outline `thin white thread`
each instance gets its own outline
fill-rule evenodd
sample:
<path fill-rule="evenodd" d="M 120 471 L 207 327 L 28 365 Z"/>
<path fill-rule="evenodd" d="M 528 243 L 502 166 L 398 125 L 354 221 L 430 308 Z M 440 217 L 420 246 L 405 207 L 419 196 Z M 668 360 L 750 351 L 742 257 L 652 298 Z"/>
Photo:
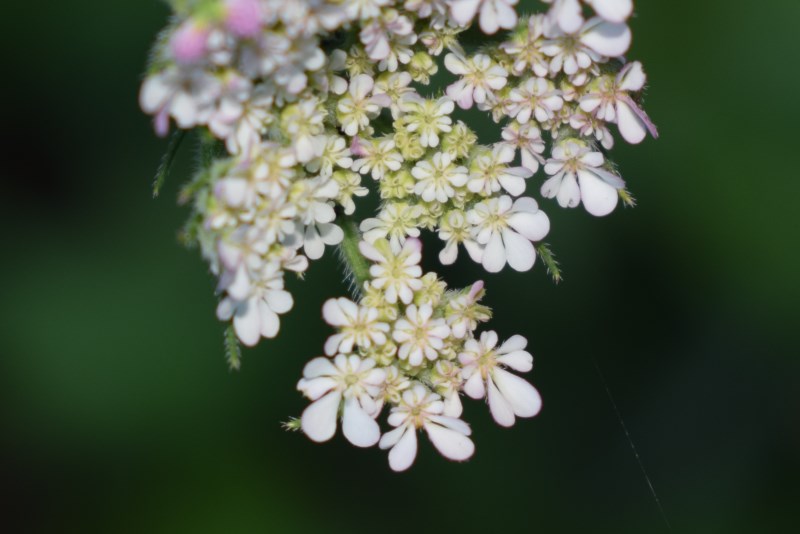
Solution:
<path fill-rule="evenodd" d="M 648 486 L 650 492 L 659 510 L 661 516 L 668 530 L 672 530 L 671 526 L 657 493 L 645 468 L 642 460 L 627 428 L 605 378 L 595 357 L 591 355 L 592 362 L 601 381 L 620 425 L 631 448 L 640 470 Z"/>

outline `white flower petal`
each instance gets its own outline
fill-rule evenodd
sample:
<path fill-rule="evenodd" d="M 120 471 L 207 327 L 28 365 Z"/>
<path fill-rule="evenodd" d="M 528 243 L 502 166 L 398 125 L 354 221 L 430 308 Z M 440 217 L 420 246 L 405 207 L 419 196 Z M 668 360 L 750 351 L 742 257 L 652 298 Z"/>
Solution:
<path fill-rule="evenodd" d="M 417 442 L 416 431 L 412 428 L 406 428 L 406 430 L 396 444 L 390 451 L 388 456 L 391 469 L 397 472 L 403 471 L 409 468 L 413 463 L 415 459 L 417 451 Z"/>
<path fill-rule="evenodd" d="M 446 458 L 456 461 L 463 461 L 469 459 L 474 453 L 475 448 L 473 443 L 468 437 L 461 433 L 433 423 L 426 423 L 424 426 L 429 438 L 438 451 Z"/>
<path fill-rule="evenodd" d="M 323 442 L 332 438 L 336 430 L 336 422 L 341 396 L 340 391 L 333 391 L 308 406 L 304 411 L 301 417 L 301 427 L 304 433 L 312 440 L 318 442 Z"/>
<path fill-rule="evenodd" d="M 342 427 L 343 433 L 348 440 L 354 445 L 360 447 L 369 447 L 376 444 L 379 440 L 381 436 L 379 426 L 361 407 L 355 398 L 350 398 L 345 401 L 343 413 Z"/>
<path fill-rule="evenodd" d="M 537 390 L 529 383 L 523 379 L 509 372 L 497 368 L 492 372 L 492 377 L 499 391 L 513 409 L 515 415 L 519 417 L 532 417 L 538 414 L 541 408 L 541 397 Z"/>
<path fill-rule="evenodd" d="M 581 199 L 586 210 L 592 215 L 599 217 L 605 216 L 611 213 L 617 205 L 619 196 L 617 190 L 594 174 L 588 171 L 580 170 L 578 173 L 581 195 Z"/>

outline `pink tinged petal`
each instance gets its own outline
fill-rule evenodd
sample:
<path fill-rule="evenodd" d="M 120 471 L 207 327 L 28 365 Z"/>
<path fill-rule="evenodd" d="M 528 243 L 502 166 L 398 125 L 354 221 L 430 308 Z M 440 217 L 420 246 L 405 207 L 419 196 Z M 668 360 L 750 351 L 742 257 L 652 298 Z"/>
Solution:
<path fill-rule="evenodd" d="M 233 320 L 234 328 L 238 338 L 247 346 L 251 347 L 256 345 L 260 337 L 260 329 L 261 327 L 258 309 L 255 299 L 251 299 L 242 306 L 238 311 Z"/>
<path fill-rule="evenodd" d="M 363 410 L 355 398 L 350 398 L 345 401 L 343 413 L 342 428 L 344 436 L 354 445 L 360 447 L 369 447 L 376 444 L 380 438 L 380 430 L 377 423 Z"/>
<path fill-rule="evenodd" d="M 388 456 L 391 469 L 397 472 L 406 471 L 413 463 L 417 453 L 417 443 L 416 430 L 407 427 L 402 436 L 390 451 Z"/>
<path fill-rule="evenodd" d="M 530 241 L 537 242 L 542 240 L 549 233 L 550 225 L 549 219 L 544 212 L 540 211 L 536 213 L 515 213 L 510 216 L 508 221 L 510 227 Z"/>
<path fill-rule="evenodd" d="M 584 21 L 578 0 L 563 0 L 557 12 L 557 21 L 560 28 L 566 33 L 574 33 L 580 28 Z"/>
<path fill-rule="evenodd" d="M 590 171 L 595 174 L 599 177 L 604 181 L 616 189 L 621 189 L 625 187 L 625 183 L 623 179 L 617 175 L 605 170 L 601 168 L 595 168 Z"/>
<path fill-rule="evenodd" d="M 345 337 L 345 334 L 339 333 L 331 336 L 327 339 L 324 345 L 324 351 L 326 355 L 331 356 L 335 355 L 339 350 L 340 345 L 342 341 Z"/>
<path fill-rule="evenodd" d="M 330 223 L 324 223 L 319 225 L 320 236 L 324 244 L 331 246 L 336 245 L 342 242 L 344 238 L 343 230 L 337 225 Z"/>
<path fill-rule="evenodd" d="M 556 198 L 560 206 L 566 208 L 572 208 L 577 207 L 581 199 L 581 189 L 578 184 L 574 175 L 571 173 L 564 177 Z"/>
<path fill-rule="evenodd" d="M 301 417 L 301 427 L 304 433 L 312 440 L 316 442 L 323 442 L 332 438 L 335 433 L 337 424 L 336 421 L 342 394 L 338 391 L 334 391 L 314 402 L 305 409 Z"/>
<path fill-rule="evenodd" d="M 516 350 L 498 357 L 497 361 L 508 367 L 509 367 L 519 372 L 529 372 L 533 366 L 533 359 L 530 353 L 523 350 Z"/>
<path fill-rule="evenodd" d="M 337 369 L 329 359 L 321 357 L 313 359 L 307 363 L 303 370 L 303 377 L 309 379 L 324 376 L 330 376 L 338 374 Z"/>
<path fill-rule="evenodd" d="M 552 177 L 545 181 L 542 186 L 540 191 L 541 195 L 545 198 L 555 198 L 560 190 L 562 184 L 563 178 L 563 174 Z"/>
<path fill-rule="evenodd" d="M 265 299 L 272 310 L 278 314 L 282 314 L 290 311 L 293 306 L 293 297 L 288 291 L 282 290 L 268 290 L 266 293 Z"/>
<path fill-rule="evenodd" d="M 323 317 L 327 323 L 333 326 L 342 326 L 349 325 L 353 318 L 347 316 L 342 309 L 340 301 L 345 299 L 328 299 L 323 306 Z"/>
<path fill-rule="evenodd" d="M 634 92 L 641 90 L 644 86 L 646 82 L 646 76 L 643 70 L 642 64 L 638 61 L 634 61 L 625 66 L 618 76 L 618 79 L 622 81 L 619 85 L 619 90 Z"/>
<path fill-rule="evenodd" d="M 513 196 L 519 196 L 525 192 L 525 182 L 524 178 L 510 174 L 504 174 L 499 177 L 499 181 L 504 190 Z"/>
<path fill-rule="evenodd" d="M 471 240 L 463 242 L 465 249 L 472 260 L 477 263 L 482 263 L 484 251 L 484 248 L 476 242 Z"/>
<path fill-rule="evenodd" d="M 335 388 L 337 384 L 336 380 L 327 376 L 324 376 L 312 379 L 302 379 L 298 384 L 298 388 L 302 393 L 314 402 Z"/>
<path fill-rule="evenodd" d="M 597 13 L 603 18 L 611 22 L 624 22 L 631 15 L 633 8 L 633 4 L 632 0 L 592 0 L 590 3 Z"/>
<path fill-rule="evenodd" d="M 501 393 L 513 410 L 515 415 L 519 417 L 532 417 L 538 414 L 541 409 L 541 397 L 537 390 L 529 383 L 523 379 L 509 372 L 496 368 L 493 372 L 493 379 Z"/>
<path fill-rule="evenodd" d="M 479 6 L 482 0 L 458 0 L 450 4 L 452 17 L 460 26 L 466 26 L 472 21 L 476 14 Z M 455 73 L 459 75 L 464 73 Z"/>
<path fill-rule="evenodd" d="M 588 152 L 580 157 L 579 161 L 590 167 L 597 167 L 601 166 L 604 162 L 604 158 L 601 152 Z"/>
<path fill-rule="evenodd" d="M 246 267 L 242 264 L 237 268 L 233 279 L 230 285 L 226 289 L 227 293 L 233 298 L 240 301 L 246 300 L 250 293 L 251 289 L 251 284 L 249 276 L 248 276 Z"/>
<path fill-rule="evenodd" d="M 491 379 L 488 382 L 488 401 L 491 414 L 495 421 L 502 426 L 509 427 L 513 425 L 515 421 L 514 410 Z"/>
<path fill-rule="evenodd" d="M 407 426 L 398 426 L 398 427 L 386 433 L 380 438 L 379 447 L 384 450 L 393 447 L 401 438 L 407 429 Z M 388 421 L 391 425 L 394 418 L 397 425 L 402 425 L 405 419 L 405 415 L 396 412 L 389 415 Z"/>
<path fill-rule="evenodd" d="M 599 19 L 595 19 L 586 24 L 591 29 L 581 36 L 581 42 L 588 47 L 602 55 L 610 57 L 618 57 L 624 55 L 629 49 L 631 42 L 631 33 L 629 27 L 623 23 L 612 23 L 603 21 L 598 24 Z"/>
<path fill-rule="evenodd" d="M 306 256 L 311 260 L 315 260 L 323 257 L 325 245 L 317 231 L 315 225 L 312 224 L 305 229 L 304 241 L 303 245 Z"/>
<path fill-rule="evenodd" d="M 588 171 L 578 171 L 578 178 L 580 185 L 581 199 L 586 210 L 592 215 L 599 217 L 605 216 L 611 213 L 615 208 L 619 199 L 617 189 L 602 180 L 596 175 Z"/>
<path fill-rule="evenodd" d="M 517 12 L 509 4 L 508 0 L 499 0 L 495 2 L 495 7 L 497 14 L 497 22 L 500 28 L 507 29 L 513 29 L 517 22 Z"/>
<path fill-rule="evenodd" d="M 626 140 L 632 144 L 636 144 L 636 140 L 641 134 L 638 129 L 643 125 L 656 140 L 659 136 L 657 129 L 648 116 L 630 97 L 622 97 L 617 105 L 618 123 L 621 133 Z M 634 117 L 622 116 L 628 113 L 632 113 Z"/>
<path fill-rule="evenodd" d="M 474 399 L 480 399 L 485 398 L 486 392 L 483 379 L 480 372 L 474 372 L 465 383 L 463 387 L 465 393 L 470 397 Z"/>
<path fill-rule="evenodd" d="M 259 300 L 258 303 L 259 316 L 260 332 L 261 336 L 268 338 L 274 338 L 278 333 L 280 325 L 279 317 L 263 300 Z"/>
<path fill-rule="evenodd" d="M 461 415 L 463 411 L 463 407 L 458 392 L 454 391 L 444 399 L 444 409 L 443 413 L 445 416 L 457 418 Z"/>
<path fill-rule="evenodd" d="M 530 270 L 534 265 L 536 256 L 534 247 L 529 240 L 517 233 L 509 229 L 503 230 L 503 236 L 508 264 L 514 269 L 520 272 L 524 272 Z"/>
<path fill-rule="evenodd" d="M 484 251 L 482 265 L 488 272 L 493 273 L 500 272 L 506 264 L 506 251 L 503 244 L 503 240 L 499 232 L 492 232 L 492 233 Z"/>
<path fill-rule="evenodd" d="M 514 335 L 503 343 L 498 349 L 498 352 L 502 354 L 523 350 L 527 347 L 527 339 L 520 335 Z"/>
<path fill-rule="evenodd" d="M 429 438 L 438 451 L 445 457 L 451 460 L 458 461 L 463 461 L 469 459 L 474 453 L 475 448 L 473 442 L 464 434 L 437 424 L 427 422 L 424 426 Z"/>
<path fill-rule="evenodd" d="M 456 261 L 458 254 L 458 245 L 454 242 L 448 242 L 445 247 L 441 250 L 439 254 L 439 258 L 440 262 L 444 265 L 452 265 Z"/>

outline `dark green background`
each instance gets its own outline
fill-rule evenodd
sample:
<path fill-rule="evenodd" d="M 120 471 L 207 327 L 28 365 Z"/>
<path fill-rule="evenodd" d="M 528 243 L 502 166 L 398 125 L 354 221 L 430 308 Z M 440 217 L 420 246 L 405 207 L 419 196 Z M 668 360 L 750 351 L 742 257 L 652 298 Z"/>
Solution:
<path fill-rule="evenodd" d="M 294 388 L 305 361 L 318 354 L 328 332 L 319 315 L 323 300 L 346 292 L 332 257 L 313 264 L 306 282 L 290 282 L 298 304 L 282 322 L 281 338 L 247 351 L 241 373 L 228 372 L 222 355 L 221 326 L 214 317 L 213 281 L 195 252 L 177 246 L 176 235 L 186 213 L 174 205 L 180 176 L 191 172 L 192 154 L 187 150 L 161 199 L 151 200 L 150 180 L 164 147 L 137 106 L 138 87 L 149 44 L 166 19 L 167 9 L 156 0 L 4 2 L 0 50 L 4 60 L 0 90 L 2 257 L 0 275 L 0 489 L 5 488 L 0 522 L 20 530 L 123 532 L 384 531 L 418 528 L 442 531 L 661 532 L 666 529 L 593 364 L 599 364 L 676 532 L 774 532 L 796 530 L 800 439 L 798 375 L 798 132 L 800 82 L 797 1 L 639 0 L 631 56 L 643 61 L 652 83 L 645 106 L 661 130 L 662 139 L 613 151 L 640 205 L 599 220 L 543 202 L 554 223 L 549 239 L 565 270 L 565 282 L 555 287 L 540 268 L 526 274 L 485 275 L 466 261 L 442 272 L 454 286 L 485 278 L 501 336 L 526 335 L 537 362 L 531 378 L 545 397 L 542 415 L 508 430 L 496 427 L 481 404 L 469 402 L 465 417 L 474 425 L 477 454 L 467 465 L 447 463 L 425 442 L 410 473 L 391 474 L 383 451 L 350 448 L 341 437 L 322 447 L 278 425 L 306 405 Z"/>

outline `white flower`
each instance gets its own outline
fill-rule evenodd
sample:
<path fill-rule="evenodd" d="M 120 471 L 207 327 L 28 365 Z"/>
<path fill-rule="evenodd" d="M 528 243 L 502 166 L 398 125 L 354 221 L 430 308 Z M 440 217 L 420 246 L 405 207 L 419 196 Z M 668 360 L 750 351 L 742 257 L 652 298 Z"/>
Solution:
<path fill-rule="evenodd" d="M 140 105 L 146 113 L 155 115 L 155 130 L 161 136 L 167 135 L 170 115 L 174 118 L 179 128 L 188 129 L 200 124 L 205 124 L 210 118 L 214 110 L 214 104 L 221 91 L 221 84 L 216 77 L 199 68 L 185 69 L 171 67 L 147 78 L 142 86 L 140 97 Z"/>
<path fill-rule="evenodd" d="M 512 202 L 511 197 L 504 195 L 498 198 L 487 199 L 476 205 L 467 215 L 468 220 L 474 227 L 474 235 L 477 242 L 485 247 L 482 256 L 482 265 L 489 272 L 500 272 L 507 262 L 514 270 L 521 271 L 529 271 L 535 262 L 536 252 L 531 242 L 541 241 L 549 231 L 550 223 L 546 215 L 538 209 L 537 202 L 533 198 L 523 197 Z"/>
<path fill-rule="evenodd" d="M 525 192 L 525 180 L 534 174 L 527 167 L 510 167 L 506 166 L 515 158 L 515 150 L 505 143 L 495 144 L 491 152 L 485 151 L 474 158 L 470 166 L 470 173 L 467 188 L 474 193 L 479 193 L 485 196 L 490 196 L 502 189 L 514 196 L 518 196 Z"/>
<path fill-rule="evenodd" d="M 445 246 L 440 252 L 439 256 L 440 262 L 444 265 L 451 265 L 456 261 L 458 254 L 458 245 L 462 243 L 473 261 L 479 264 L 482 260 L 483 248 L 473 238 L 472 229 L 467 220 L 466 214 L 460 210 L 451 210 L 444 216 L 440 220 L 438 235 L 440 239 L 446 242 Z"/>
<path fill-rule="evenodd" d="M 420 231 L 418 227 L 419 219 L 423 211 L 423 207 L 400 202 L 390 202 L 383 207 L 377 218 L 367 218 L 360 225 L 360 229 L 363 233 L 363 237 L 367 242 L 372 243 L 379 239 L 388 238 L 392 247 L 401 247 L 407 237 L 419 237 Z"/>
<path fill-rule="evenodd" d="M 376 398 L 381 392 L 386 373 L 381 369 L 376 369 L 374 360 L 339 354 L 332 361 L 323 357 L 313 359 L 304 367 L 303 377 L 296 387 L 314 402 L 305 409 L 301 418 L 301 428 L 313 441 L 322 442 L 329 440 L 335 434 L 339 409 L 344 400 L 344 406 L 342 413 L 342 429 L 345 436 L 352 444 L 361 447 L 370 447 L 380 440 L 380 430 L 374 419 L 378 414 L 379 408 Z"/>
<path fill-rule="evenodd" d="M 604 161 L 602 153 L 593 151 L 584 144 L 572 139 L 568 139 L 558 144 L 553 150 L 552 157 L 545 166 L 545 172 L 552 176 L 542 185 L 541 194 L 546 198 L 557 198 L 560 207 L 575 207 L 582 202 L 587 212 L 595 216 L 605 216 L 613 211 L 618 201 L 618 190 L 624 188 L 624 181 L 618 176 L 602 168 Z"/>
<path fill-rule="evenodd" d="M 333 178 L 339 186 L 339 192 L 336 200 L 343 208 L 345 215 L 351 215 L 355 212 L 356 206 L 353 197 L 363 197 L 369 195 L 369 190 L 361 185 L 361 177 L 358 173 L 345 171 L 338 171 L 333 174 Z"/>
<path fill-rule="evenodd" d="M 500 47 L 513 61 L 512 71 L 519 76 L 531 71 L 537 76 L 544 77 L 548 75 L 550 60 L 540 51 L 543 40 L 544 18 L 541 14 L 529 17 L 527 31 L 515 33 L 510 41 L 502 43 Z"/>
<path fill-rule="evenodd" d="M 468 288 L 463 290 L 456 296 L 450 299 L 448 303 L 448 307 L 446 312 L 447 322 L 451 329 L 451 335 L 457 339 L 463 339 L 473 332 L 478 326 L 478 322 L 486 322 L 492 317 L 489 308 L 479 305 L 478 303 L 485 293 L 483 281 L 477 281 Z"/>
<path fill-rule="evenodd" d="M 352 148 L 354 154 L 361 157 L 353 162 L 352 169 L 363 174 L 370 173 L 374 180 L 381 180 L 388 171 L 396 171 L 400 169 L 404 160 L 400 152 L 396 150 L 395 142 L 391 139 L 378 139 L 366 143 L 361 141 L 356 138 L 353 145 L 358 147 L 358 152 Z"/>
<path fill-rule="evenodd" d="M 400 115 L 400 104 L 405 97 L 416 94 L 416 90 L 409 86 L 413 80 L 411 76 L 408 72 L 402 71 L 393 73 L 383 73 L 376 79 L 373 91 L 374 95 L 386 94 L 391 100 L 391 104 L 390 108 L 393 118 L 397 119 Z"/>
<path fill-rule="evenodd" d="M 556 111 L 560 110 L 563 106 L 563 100 L 552 82 L 544 78 L 532 77 L 510 91 L 506 112 L 520 123 L 526 123 L 533 117 L 540 123 L 545 123 L 553 119 Z"/>
<path fill-rule="evenodd" d="M 416 430 L 420 428 L 425 430 L 429 438 L 439 452 L 447 458 L 456 461 L 468 460 L 474 452 L 474 445 L 468 437 L 471 433 L 469 426 L 459 419 L 443 415 L 444 405 L 439 395 L 429 391 L 422 385 L 418 383 L 403 392 L 400 404 L 392 409 L 388 419 L 389 424 L 397 428 L 381 436 L 379 445 L 381 449 L 391 449 L 389 453 L 389 465 L 395 471 L 404 471 L 412 465 L 416 456 L 417 448 Z"/>
<path fill-rule="evenodd" d="M 338 352 L 345 353 L 353 352 L 354 347 L 368 349 L 375 345 L 379 346 L 385 344 L 387 340 L 386 334 L 389 330 L 389 325 L 378 320 L 379 314 L 377 309 L 359 305 L 345 298 L 329 299 L 323 306 L 323 317 L 327 323 L 338 328 L 340 332 L 329 337 L 325 344 L 325 355 L 332 356 Z"/>
<path fill-rule="evenodd" d="M 550 67 L 553 74 L 562 71 L 569 76 L 577 74 L 579 70 L 585 70 L 590 68 L 596 63 L 604 62 L 607 57 L 618 57 L 626 54 L 631 42 L 631 31 L 625 23 L 612 23 L 596 17 L 588 21 L 575 33 L 566 33 L 556 26 L 546 27 L 545 34 L 548 39 L 543 43 L 542 52 L 552 58 Z"/>
<path fill-rule="evenodd" d="M 378 115 L 382 107 L 388 107 L 391 101 L 384 95 L 370 95 L 374 86 L 374 79 L 366 74 L 361 74 L 351 79 L 348 92 L 340 99 L 337 105 L 337 117 L 345 133 L 349 136 L 355 136 L 369 125 L 370 120 Z"/>
<path fill-rule="evenodd" d="M 480 340 L 470 339 L 466 341 L 463 352 L 459 356 L 459 362 L 463 365 L 464 391 L 470 397 L 476 399 L 487 398 L 492 416 L 498 424 L 507 427 L 514 425 L 515 417 L 532 417 L 538 414 L 541 408 L 541 398 L 537 390 L 528 382 L 505 370 L 506 366 L 521 373 L 531 371 L 533 358 L 525 349 L 527 345 L 526 339 L 518 335 L 513 336 L 497 348 L 498 336 L 493 330 L 481 334 Z"/>
<path fill-rule="evenodd" d="M 480 8 L 480 26 L 482 31 L 487 34 L 495 34 L 499 28 L 512 29 L 516 25 L 517 15 L 514 7 L 519 0 L 449 0 L 452 18 L 461 26 L 469 25 Z"/>
<path fill-rule="evenodd" d="M 606 76 L 600 78 L 588 86 L 586 94 L 580 100 L 580 108 L 587 113 L 591 113 L 600 120 L 617 123 L 621 134 L 625 140 L 632 144 L 638 144 L 643 140 L 649 131 L 654 138 L 658 138 L 658 132 L 646 113 L 634 102 L 628 93 L 641 91 L 647 81 L 641 63 L 637 61 L 628 64 L 613 78 Z"/>
<path fill-rule="evenodd" d="M 321 258 L 324 253 L 325 245 L 331 246 L 339 244 L 343 239 L 344 235 L 342 229 L 334 223 L 336 216 L 331 200 L 337 197 L 339 190 L 336 180 L 317 178 L 303 182 L 298 195 L 292 200 L 298 209 L 298 219 L 295 232 L 286 242 L 287 246 L 298 248 L 302 246 L 308 258 L 313 260 Z"/>
<path fill-rule="evenodd" d="M 449 153 L 438 152 L 429 160 L 419 161 L 411 171 L 412 175 L 417 179 L 414 192 L 427 202 L 437 201 L 443 203 L 455 195 L 455 187 L 461 187 L 467 184 L 468 178 L 467 169 L 462 166 L 457 166 L 452 163 L 453 158 Z"/>
<path fill-rule="evenodd" d="M 502 130 L 503 145 L 510 147 L 515 150 L 520 149 L 522 167 L 523 167 L 534 173 L 538 171 L 540 164 L 544 164 L 544 159 L 541 155 L 545 149 L 545 145 L 541 135 L 541 131 L 533 123 L 520 124 L 516 122 L 512 122 Z"/>
<path fill-rule="evenodd" d="M 578 0 L 542 0 L 546 3 L 552 3 L 553 5 L 548 14 L 549 18 L 558 24 L 563 31 L 570 33 L 577 31 L 584 22 L 582 10 Z M 621 23 L 629 18 L 633 9 L 633 0 L 583 0 L 587 5 L 591 6 L 600 17 L 610 22 Z"/>
<path fill-rule="evenodd" d="M 232 318 L 234 329 L 238 338 L 247 346 L 254 346 L 261 337 L 272 338 L 276 336 L 279 330 L 280 323 L 278 315 L 288 312 L 293 307 L 293 299 L 290 293 L 283 289 L 283 274 L 278 265 L 268 262 L 258 274 L 258 278 L 250 282 L 249 296 L 244 299 L 238 300 L 229 295 L 222 300 L 217 309 L 217 315 L 220 320 L 227 321 Z"/>
<path fill-rule="evenodd" d="M 453 112 L 455 105 L 452 99 L 443 96 L 437 100 L 425 99 L 416 95 L 407 95 L 400 104 L 400 109 L 405 115 L 403 116 L 407 131 L 418 134 L 421 147 L 437 147 L 439 143 L 439 133 L 451 131 L 452 120 L 449 115 Z"/>
<path fill-rule="evenodd" d="M 450 330 L 443 318 L 432 319 L 433 309 L 430 304 L 423 304 L 418 307 L 412 303 L 406 310 L 406 316 L 395 323 L 392 338 L 399 344 L 398 357 L 403 360 L 407 360 L 411 366 L 418 366 L 422 364 L 425 358 L 432 361 L 437 359 L 440 351 L 444 346 L 444 339 L 450 335 Z"/>
<path fill-rule="evenodd" d="M 438 360 L 435 365 L 431 374 L 431 384 L 434 386 L 435 392 L 442 396 L 444 403 L 443 415 L 453 417 L 460 417 L 463 411 L 463 407 L 461 401 L 459 393 L 462 387 L 464 381 L 461 367 L 453 362 L 446 360 Z"/>
<path fill-rule="evenodd" d="M 326 139 L 320 135 L 324 130 L 323 122 L 327 114 L 317 98 L 309 98 L 287 107 L 281 115 L 281 125 L 286 135 L 292 139 L 292 144 L 295 148 L 295 152 L 298 162 L 307 163 L 319 154 Z"/>
<path fill-rule="evenodd" d="M 611 22 L 621 23 L 628 19 L 632 13 L 633 9 L 633 0 L 584 0 L 587 4 L 591 6 L 599 16 Z"/>
<path fill-rule="evenodd" d="M 318 157 L 306 164 L 308 171 L 314 173 L 318 172 L 321 177 L 326 178 L 330 177 L 333 173 L 335 167 L 342 169 L 349 169 L 353 161 L 351 152 L 344 138 L 336 135 L 331 135 L 326 137 L 322 146 L 321 154 Z"/>
<path fill-rule="evenodd" d="M 384 291 L 386 302 L 393 304 L 397 303 L 398 299 L 405 304 L 411 303 L 415 291 L 422 289 L 422 270 L 419 264 L 421 257 L 421 242 L 414 238 L 408 238 L 402 246 L 391 246 L 387 241 L 380 239 L 371 244 L 365 241 L 359 242 L 359 249 L 364 256 L 375 263 L 370 268 L 370 274 L 374 279 L 370 282 L 374 288 Z"/>
<path fill-rule="evenodd" d="M 478 54 L 469 60 L 458 53 L 450 53 L 445 56 L 445 67 L 452 73 L 463 77 L 459 80 L 447 87 L 446 92 L 462 109 L 470 109 L 474 103 L 482 104 L 486 102 L 487 98 L 506 85 L 508 73 L 505 69 L 498 65 L 493 63 L 490 57 L 484 54 Z"/>

